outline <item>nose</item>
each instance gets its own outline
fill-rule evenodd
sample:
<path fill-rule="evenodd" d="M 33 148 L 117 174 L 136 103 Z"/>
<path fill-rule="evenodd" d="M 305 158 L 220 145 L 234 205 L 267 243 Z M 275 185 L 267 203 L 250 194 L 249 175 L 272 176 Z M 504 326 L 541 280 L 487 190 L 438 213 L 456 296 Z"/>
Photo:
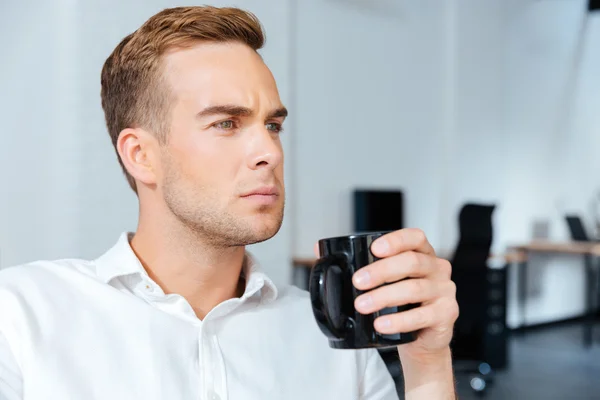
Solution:
<path fill-rule="evenodd" d="M 251 169 L 258 169 L 263 168 L 274 169 L 283 161 L 283 153 L 281 143 L 278 135 L 263 128 L 261 129 L 257 129 L 252 136 L 252 139 L 249 147 L 248 162 L 248 167 Z"/>

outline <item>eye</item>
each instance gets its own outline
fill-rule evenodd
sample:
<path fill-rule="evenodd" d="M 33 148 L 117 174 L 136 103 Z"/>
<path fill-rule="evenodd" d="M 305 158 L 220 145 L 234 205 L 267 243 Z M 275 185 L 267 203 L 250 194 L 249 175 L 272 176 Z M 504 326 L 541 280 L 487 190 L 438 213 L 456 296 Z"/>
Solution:
<path fill-rule="evenodd" d="M 220 129 L 225 130 L 230 130 L 235 128 L 235 122 L 232 120 L 225 120 L 227 121 L 222 121 L 215 124 L 213 126 Z"/>
<path fill-rule="evenodd" d="M 276 133 L 281 133 L 283 130 L 283 128 L 281 124 L 277 123 L 267 123 L 267 125 L 266 125 L 268 130 L 273 132 Z"/>

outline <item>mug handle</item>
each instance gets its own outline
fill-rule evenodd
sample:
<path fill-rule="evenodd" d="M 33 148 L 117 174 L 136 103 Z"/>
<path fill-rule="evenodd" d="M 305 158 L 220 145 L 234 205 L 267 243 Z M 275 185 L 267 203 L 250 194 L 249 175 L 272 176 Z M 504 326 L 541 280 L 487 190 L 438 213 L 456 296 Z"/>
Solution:
<path fill-rule="evenodd" d="M 342 266 L 346 264 L 346 260 L 342 257 L 338 257 L 331 255 L 319 259 L 311 270 L 309 285 L 310 294 L 313 312 L 319 326 L 325 335 L 334 339 L 343 339 L 345 336 L 345 332 L 335 326 L 333 319 L 328 311 L 327 292 L 332 289 L 327 287 L 327 275 L 331 268 L 336 266 L 343 270 Z M 334 284 L 341 290 L 343 283 L 343 277 Z"/>

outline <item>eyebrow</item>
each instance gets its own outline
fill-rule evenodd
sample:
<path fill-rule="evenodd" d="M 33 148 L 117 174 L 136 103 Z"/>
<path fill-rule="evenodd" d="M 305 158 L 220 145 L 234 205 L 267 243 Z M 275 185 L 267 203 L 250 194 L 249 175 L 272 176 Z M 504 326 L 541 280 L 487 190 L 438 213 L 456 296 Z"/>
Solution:
<path fill-rule="evenodd" d="M 253 115 L 253 111 L 247 107 L 232 105 L 216 105 L 214 106 L 210 106 L 200 111 L 197 115 L 198 119 L 199 118 L 216 115 L 227 115 L 241 117 L 248 117 Z M 279 118 L 288 116 L 288 111 L 285 107 L 281 107 L 271 112 L 267 116 L 267 118 Z"/>
<path fill-rule="evenodd" d="M 282 108 L 279 108 L 270 113 L 267 117 L 270 118 L 284 118 L 288 116 L 288 110 L 284 107 L 280 107 Z"/>

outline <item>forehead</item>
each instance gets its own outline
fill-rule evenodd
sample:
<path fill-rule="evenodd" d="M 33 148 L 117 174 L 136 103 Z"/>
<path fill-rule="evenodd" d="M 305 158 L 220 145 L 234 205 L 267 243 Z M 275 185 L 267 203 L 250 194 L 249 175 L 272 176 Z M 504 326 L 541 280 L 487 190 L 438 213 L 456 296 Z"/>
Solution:
<path fill-rule="evenodd" d="M 201 43 L 190 48 L 173 50 L 165 55 L 163 62 L 165 78 L 177 100 L 192 101 L 199 107 L 217 104 L 232 104 L 248 106 L 256 106 L 260 103 L 269 107 L 280 107 L 280 101 L 276 83 L 272 74 L 260 56 L 248 46 L 240 43 Z"/>

